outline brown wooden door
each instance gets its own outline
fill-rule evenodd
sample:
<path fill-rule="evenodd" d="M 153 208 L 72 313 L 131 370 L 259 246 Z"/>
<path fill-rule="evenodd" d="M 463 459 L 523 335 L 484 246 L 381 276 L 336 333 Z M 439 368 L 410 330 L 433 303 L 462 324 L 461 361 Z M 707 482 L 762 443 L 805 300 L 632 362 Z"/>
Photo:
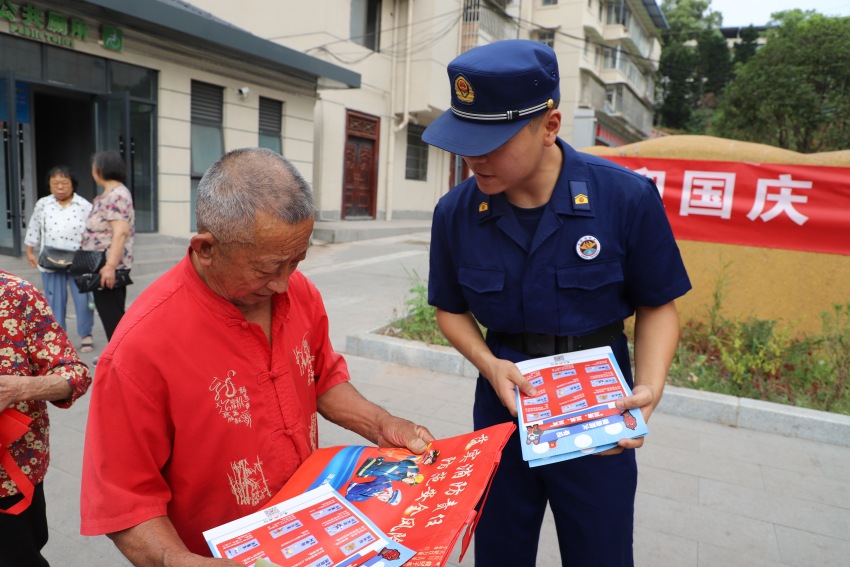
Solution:
<path fill-rule="evenodd" d="M 343 218 L 374 218 L 375 200 L 375 173 L 374 169 L 375 155 L 375 141 L 363 138 L 349 137 L 346 144 L 343 196 Z"/>
<path fill-rule="evenodd" d="M 346 139 L 344 163 L 343 198 L 341 217 L 345 219 L 374 219 L 376 215 L 377 193 L 377 178 L 380 118 L 349 110 L 346 119 Z"/>

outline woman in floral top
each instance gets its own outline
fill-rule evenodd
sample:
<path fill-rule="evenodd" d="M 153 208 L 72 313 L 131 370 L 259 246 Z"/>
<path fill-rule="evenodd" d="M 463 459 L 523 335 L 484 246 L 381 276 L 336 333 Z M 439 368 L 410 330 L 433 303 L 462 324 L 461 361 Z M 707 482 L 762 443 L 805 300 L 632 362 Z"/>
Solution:
<path fill-rule="evenodd" d="M 86 222 L 86 229 L 83 234 L 82 250 L 106 250 L 106 261 L 101 271 L 101 287 L 94 291 L 95 306 L 109 340 L 123 315 L 126 301 L 126 286 L 115 287 L 116 270 L 131 270 L 133 261 L 134 223 L 135 217 L 131 193 L 125 185 L 127 177 L 127 169 L 119 153 L 114 150 L 96 153 L 92 159 L 92 175 L 97 185 L 103 187 L 103 193 L 94 199 L 92 210 Z"/>
<path fill-rule="evenodd" d="M 49 423 L 46 400 L 61 408 L 69 407 L 88 390 L 92 377 L 86 365 L 81 362 L 67 335 L 54 318 L 45 298 L 32 284 L 0 269 L 0 412 L 0 531 L 3 541 L 15 543 L 4 545 L 1 553 L 4 564 L 33 566 L 48 565 L 40 552 L 48 538 L 43 482 L 49 461 Z"/>

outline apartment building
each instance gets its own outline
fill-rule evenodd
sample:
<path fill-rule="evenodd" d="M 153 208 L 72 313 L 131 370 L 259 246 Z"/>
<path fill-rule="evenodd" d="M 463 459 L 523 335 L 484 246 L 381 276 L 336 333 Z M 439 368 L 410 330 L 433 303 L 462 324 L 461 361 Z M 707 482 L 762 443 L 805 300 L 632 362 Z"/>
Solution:
<path fill-rule="evenodd" d="M 562 79 L 563 138 L 578 148 L 596 144 L 622 145 L 650 137 L 653 119 L 654 77 L 660 54 L 659 34 L 668 25 L 655 0 L 318 0 L 310 1 L 252 0 L 250 10 L 231 0 L 193 0 L 196 5 L 265 39 L 355 71 L 363 77 L 359 90 L 320 89 L 315 111 L 314 182 L 320 220 L 429 218 L 436 200 L 467 173 L 461 160 L 422 143 L 420 136 L 425 127 L 449 105 L 449 93 L 445 65 L 458 54 L 474 46 L 509 38 L 531 38 L 547 43 L 558 53 Z"/>

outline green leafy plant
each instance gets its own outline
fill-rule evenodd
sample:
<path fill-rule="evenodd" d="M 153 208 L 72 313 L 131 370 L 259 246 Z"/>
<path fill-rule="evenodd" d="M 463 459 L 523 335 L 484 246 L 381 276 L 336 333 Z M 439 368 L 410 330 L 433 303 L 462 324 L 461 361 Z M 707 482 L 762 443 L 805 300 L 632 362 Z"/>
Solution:
<path fill-rule="evenodd" d="M 409 290 L 410 297 L 406 299 L 404 312 L 400 315 L 395 310 L 391 323 L 384 329 L 386 334 L 410 340 L 416 340 L 431 344 L 448 346 L 449 342 L 445 338 L 437 325 L 435 308 L 427 303 L 427 280 L 423 280 L 415 270 L 409 271 L 405 269 L 411 286 Z"/>

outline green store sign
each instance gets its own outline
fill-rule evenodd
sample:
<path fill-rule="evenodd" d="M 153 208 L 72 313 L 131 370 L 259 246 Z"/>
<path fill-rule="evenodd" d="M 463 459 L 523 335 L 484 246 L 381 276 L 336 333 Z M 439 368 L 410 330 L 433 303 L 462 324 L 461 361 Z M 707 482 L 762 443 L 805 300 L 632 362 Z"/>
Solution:
<path fill-rule="evenodd" d="M 85 21 L 50 10 L 44 10 L 31 5 L 24 5 L 17 7 L 9 0 L 0 0 L 0 20 L 8 20 L 10 32 L 27 38 L 67 48 L 74 48 L 75 41 L 89 41 L 89 24 Z M 123 34 L 121 29 L 111 26 L 103 25 L 101 29 L 101 45 L 106 49 L 119 52 L 123 50 Z"/>

